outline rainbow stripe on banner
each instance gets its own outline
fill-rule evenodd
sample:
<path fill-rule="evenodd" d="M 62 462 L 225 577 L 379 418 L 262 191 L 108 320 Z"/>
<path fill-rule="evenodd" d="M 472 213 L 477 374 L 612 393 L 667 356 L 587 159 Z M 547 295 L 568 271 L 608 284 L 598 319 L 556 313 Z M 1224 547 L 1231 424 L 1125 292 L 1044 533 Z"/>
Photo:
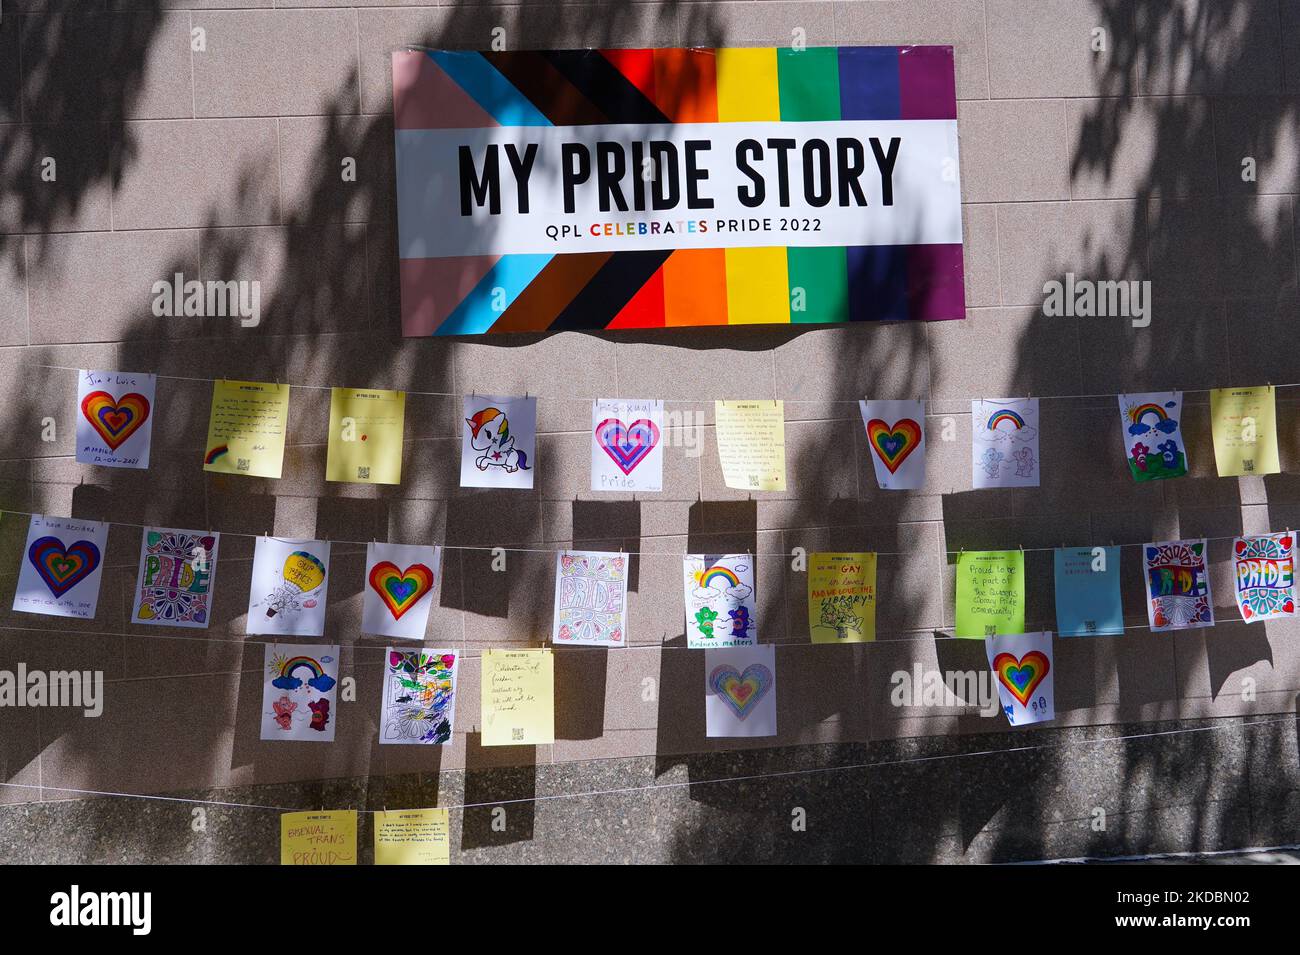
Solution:
<path fill-rule="evenodd" d="M 413 336 L 742 324 L 964 319 L 963 251 L 960 241 L 921 245 L 778 246 L 422 256 L 420 246 L 404 236 L 414 216 L 403 193 L 402 134 L 422 130 L 480 130 L 491 127 L 725 123 L 935 120 L 956 121 L 954 51 L 944 46 L 783 49 L 762 48 L 492 52 L 398 51 L 392 57 L 399 182 L 400 280 L 403 334 Z"/>

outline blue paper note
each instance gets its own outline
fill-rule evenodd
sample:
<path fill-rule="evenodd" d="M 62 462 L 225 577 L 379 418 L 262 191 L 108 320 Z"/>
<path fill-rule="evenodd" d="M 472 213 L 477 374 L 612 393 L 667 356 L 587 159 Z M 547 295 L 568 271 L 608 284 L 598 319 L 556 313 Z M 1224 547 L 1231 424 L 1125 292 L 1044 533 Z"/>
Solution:
<path fill-rule="evenodd" d="M 1119 581 L 1120 548 L 1114 546 L 1095 548 L 1065 548 L 1055 550 L 1055 578 L 1057 629 L 1061 636 L 1119 635 L 1123 633 L 1123 620 Z"/>

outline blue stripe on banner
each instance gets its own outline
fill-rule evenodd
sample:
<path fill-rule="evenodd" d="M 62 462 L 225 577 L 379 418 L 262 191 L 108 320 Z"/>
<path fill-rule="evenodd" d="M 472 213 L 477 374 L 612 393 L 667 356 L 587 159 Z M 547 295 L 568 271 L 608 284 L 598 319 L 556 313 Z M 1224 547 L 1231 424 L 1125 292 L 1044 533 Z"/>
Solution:
<path fill-rule="evenodd" d="M 552 258 L 552 254 L 514 254 L 503 256 L 484 276 L 437 329 L 436 335 L 473 335 L 486 333 L 517 297 L 537 276 Z"/>
<path fill-rule="evenodd" d="M 851 321 L 902 321 L 911 318 L 908 297 L 907 264 L 908 246 L 868 246 L 846 248 L 846 261 L 848 276 L 849 317 Z"/>
<path fill-rule="evenodd" d="M 842 120 L 895 120 L 901 118 L 901 103 L 898 49 L 893 47 L 842 47 L 839 51 L 840 108 Z"/>
<path fill-rule="evenodd" d="M 428 51 L 427 55 L 455 82 L 502 126 L 552 126 L 551 122 L 498 71 L 480 53 L 467 51 Z"/>

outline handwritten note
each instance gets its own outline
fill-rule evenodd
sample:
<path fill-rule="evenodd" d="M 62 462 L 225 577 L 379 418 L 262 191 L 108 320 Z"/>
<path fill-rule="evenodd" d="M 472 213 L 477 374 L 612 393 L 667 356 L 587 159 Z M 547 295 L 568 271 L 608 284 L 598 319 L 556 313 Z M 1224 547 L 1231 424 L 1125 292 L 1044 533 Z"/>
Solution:
<path fill-rule="evenodd" d="M 727 487 L 740 490 L 782 490 L 786 487 L 783 401 L 755 400 L 751 401 L 715 401 L 716 432 L 721 465 Z"/>
<path fill-rule="evenodd" d="M 326 474 L 327 481 L 378 484 L 399 484 L 401 480 L 405 396 L 404 392 L 364 389 L 332 388 Z"/>
<path fill-rule="evenodd" d="M 1024 632 L 1024 590 L 1023 551 L 966 552 L 959 554 L 956 567 L 956 623 L 955 636 L 980 639 L 997 634 L 1019 634 Z"/>
<path fill-rule="evenodd" d="M 875 641 L 876 587 L 876 553 L 813 553 L 808 558 L 808 605 L 810 636 L 813 643 L 848 643 Z"/>
<path fill-rule="evenodd" d="M 450 845 L 449 812 L 444 809 L 416 809 L 375 812 L 374 844 L 376 865 L 450 865 Z"/>
<path fill-rule="evenodd" d="M 227 380 L 217 380 L 214 385 L 204 465 L 206 471 L 277 479 L 281 478 L 289 408 L 289 385 Z"/>
<path fill-rule="evenodd" d="M 357 861 L 357 812 L 352 810 L 287 812 L 281 815 L 281 865 L 355 865 Z"/>
<path fill-rule="evenodd" d="M 1280 473 L 1277 436 L 1275 394 L 1272 386 L 1213 389 L 1210 394 L 1213 437 L 1217 468 L 1219 476 L 1235 476 Z"/>
<path fill-rule="evenodd" d="M 554 742 L 554 684 L 552 651 L 546 649 L 484 650 L 481 659 L 481 733 L 483 746 L 550 744 Z"/>

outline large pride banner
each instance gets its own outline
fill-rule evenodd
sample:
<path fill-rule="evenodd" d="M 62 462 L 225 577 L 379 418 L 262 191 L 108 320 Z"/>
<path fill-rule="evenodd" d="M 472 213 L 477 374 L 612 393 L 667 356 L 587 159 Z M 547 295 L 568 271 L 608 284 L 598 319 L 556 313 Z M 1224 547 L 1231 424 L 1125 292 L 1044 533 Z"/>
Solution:
<path fill-rule="evenodd" d="M 538 52 L 397 51 L 393 55 L 396 172 L 403 332 L 408 336 L 742 324 L 957 319 L 965 316 L 954 62 L 951 46 L 890 47 L 585 50 Z"/>

